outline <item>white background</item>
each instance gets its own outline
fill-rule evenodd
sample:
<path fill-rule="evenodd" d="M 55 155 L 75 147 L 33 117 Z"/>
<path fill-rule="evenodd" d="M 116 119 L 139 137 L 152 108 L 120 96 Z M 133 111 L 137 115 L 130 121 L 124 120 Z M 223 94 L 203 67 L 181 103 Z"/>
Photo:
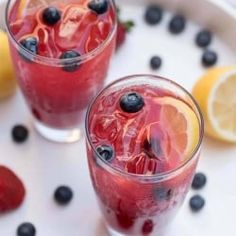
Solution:
<path fill-rule="evenodd" d="M 84 140 L 74 144 L 56 144 L 48 142 L 39 136 L 32 127 L 31 118 L 19 90 L 16 95 L 8 100 L 0 103 L 0 163 L 9 166 L 22 178 L 27 190 L 27 196 L 21 208 L 11 213 L 0 216 L 0 236 L 14 236 L 16 228 L 21 222 L 28 221 L 35 223 L 38 236 L 103 236 L 107 235 L 104 228 L 90 181 L 87 167 Z M 107 81 L 108 82 L 125 75 L 137 73 L 152 72 L 148 65 L 149 58 L 154 54 L 160 55 L 163 59 L 163 66 L 159 72 L 159 74 L 173 79 L 190 90 L 197 79 L 204 71 L 200 63 L 202 51 L 194 45 L 194 38 L 196 33 L 200 28 L 189 21 L 185 32 L 178 36 L 171 36 L 167 30 L 167 23 L 170 17 L 169 13 L 165 14 L 164 19 L 160 26 L 154 27 L 148 27 L 142 20 L 144 7 L 121 7 L 123 19 L 134 19 L 136 26 L 127 39 L 126 43 L 118 53 L 114 56 Z M 223 144 L 205 137 L 202 154 L 198 170 L 205 172 L 208 178 L 207 186 L 200 193 L 206 200 L 206 207 L 198 214 L 191 213 L 188 206 L 188 198 L 195 193 L 190 192 L 184 205 L 169 230 L 168 236 L 236 236 L 236 230 L 235 222 L 236 202 L 236 146 Z M 55 188 L 61 184 L 67 184 L 74 189 L 74 199 L 68 207 L 60 207 L 55 204 L 52 197 Z M 220 41 L 215 36 L 211 48 L 217 51 L 219 58 L 218 65 L 228 65 L 236 62 L 236 54 Z M 30 130 L 30 136 L 28 141 L 21 145 L 14 144 L 11 139 L 11 127 L 18 123 L 24 123 Z"/>

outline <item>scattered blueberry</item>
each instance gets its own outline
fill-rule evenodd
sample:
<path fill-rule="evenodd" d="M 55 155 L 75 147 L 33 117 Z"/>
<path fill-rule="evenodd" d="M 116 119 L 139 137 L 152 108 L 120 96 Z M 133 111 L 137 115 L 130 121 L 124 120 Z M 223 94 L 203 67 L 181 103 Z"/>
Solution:
<path fill-rule="evenodd" d="M 130 113 L 135 113 L 141 110 L 145 104 L 143 99 L 138 93 L 134 92 L 129 92 L 121 97 L 120 102 L 120 106 L 123 111 Z"/>
<path fill-rule="evenodd" d="M 17 231 L 17 236 L 35 236 L 36 234 L 36 230 L 33 224 L 32 224 L 28 222 L 24 223 L 22 223 L 22 224 L 18 226 Z"/>
<path fill-rule="evenodd" d="M 12 132 L 12 137 L 14 141 L 18 143 L 22 143 L 27 140 L 28 136 L 29 133 L 27 128 L 25 126 L 21 125 L 17 125 L 13 127 Z"/>
<path fill-rule="evenodd" d="M 72 61 L 74 60 L 70 61 L 63 62 L 63 69 L 68 72 L 73 72 L 77 70 L 79 66 L 79 61 Z M 71 50 L 64 52 L 60 57 L 60 59 L 69 59 L 76 58 L 80 56 L 81 56 L 78 52 Z"/>
<path fill-rule="evenodd" d="M 162 200 L 160 201 L 166 200 L 166 201 L 170 200 L 173 195 L 173 191 L 174 190 L 163 187 L 159 187 L 161 188 L 156 188 L 154 191 L 154 195 L 156 200 L 158 201 Z"/>
<path fill-rule="evenodd" d="M 206 47 L 210 44 L 212 40 L 212 36 L 211 32 L 210 32 L 206 30 L 201 30 L 203 31 L 200 31 L 197 35 L 195 40 L 197 45 L 200 47 Z"/>
<path fill-rule="evenodd" d="M 37 54 L 38 52 L 38 42 L 36 38 L 34 37 L 30 37 L 23 39 L 19 42 L 25 49 L 34 54 Z M 32 56 L 28 55 L 26 52 L 21 49 L 20 48 L 20 52 L 19 52 L 22 57 L 27 61 L 31 61 L 33 59 Z"/>
<path fill-rule="evenodd" d="M 54 197 L 57 203 L 59 203 L 61 205 L 65 205 L 69 203 L 72 199 L 73 195 L 73 193 L 70 187 L 66 186 L 61 186 L 57 188 L 54 194 Z"/>
<path fill-rule="evenodd" d="M 186 24 L 186 20 L 183 16 L 179 15 L 174 16 L 170 21 L 169 24 L 169 29 L 172 34 L 178 34 L 182 32 L 185 28 Z"/>
<path fill-rule="evenodd" d="M 107 0 L 91 0 L 88 4 L 88 8 L 90 8 L 90 9 L 98 14 L 102 14 L 106 12 L 107 12 L 108 8 L 109 5 Z"/>
<path fill-rule="evenodd" d="M 212 65 L 216 64 L 217 60 L 218 60 L 218 56 L 217 56 L 216 52 L 209 50 L 205 50 L 205 51 L 202 56 L 202 62 L 203 66 L 207 67 L 214 66 Z"/>
<path fill-rule="evenodd" d="M 150 220 L 146 220 L 143 225 L 142 230 L 142 232 L 144 235 L 149 234 L 153 231 L 153 227 L 154 227 L 152 220 L 148 219 Z"/>
<path fill-rule="evenodd" d="M 194 196 L 190 199 L 190 203 L 189 203 L 192 210 L 192 211 L 196 212 L 200 210 L 204 207 L 205 203 L 205 201 L 200 195 L 196 195 Z"/>
<path fill-rule="evenodd" d="M 205 175 L 202 173 L 198 173 L 196 174 L 195 174 L 192 184 L 192 188 L 195 189 L 200 189 L 204 187 L 206 183 L 207 180 Z"/>
<path fill-rule="evenodd" d="M 146 9 L 145 16 L 144 16 L 146 23 L 147 21 L 147 24 L 151 25 L 155 25 L 159 23 L 162 19 L 163 15 L 163 10 L 159 7 L 155 5 L 151 5 Z"/>
<path fill-rule="evenodd" d="M 156 70 L 160 68 L 162 63 L 162 61 L 160 57 L 158 56 L 153 56 L 150 61 L 150 67 L 154 70 Z"/>
<path fill-rule="evenodd" d="M 59 10 L 57 8 L 53 7 L 49 7 L 45 9 L 44 10 L 42 14 L 43 22 L 46 24 L 51 26 L 56 24 L 61 18 L 61 14 Z"/>
<path fill-rule="evenodd" d="M 112 147 L 111 147 L 107 145 L 100 145 L 102 146 L 98 146 L 97 149 L 96 149 L 99 154 L 104 160 L 109 162 L 110 161 L 113 159 L 114 155 Z"/>

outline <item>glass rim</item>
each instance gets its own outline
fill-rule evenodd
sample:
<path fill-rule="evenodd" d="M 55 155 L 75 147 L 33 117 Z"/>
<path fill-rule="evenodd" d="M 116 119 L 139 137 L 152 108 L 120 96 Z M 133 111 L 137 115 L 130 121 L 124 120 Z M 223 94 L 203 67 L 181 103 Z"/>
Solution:
<path fill-rule="evenodd" d="M 130 178 L 146 180 L 161 179 L 167 179 L 176 173 L 177 173 L 186 167 L 196 156 L 201 147 L 202 142 L 204 134 L 204 121 L 202 113 L 198 104 L 192 95 L 183 87 L 177 83 L 169 79 L 159 76 L 151 74 L 136 74 L 132 75 L 129 75 L 116 80 L 112 82 L 103 88 L 96 96 L 92 101 L 89 106 L 86 113 L 85 123 L 85 127 L 86 137 L 89 144 L 92 148 L 92 150 L 103 164 L 105 169 L 111 172 L 115 172 L 117 174 Z M 91 110 L 96 100 L 108 89 L 114 85 L 126 80 L 129 80 L 137 78 L 144 78 L 147 77 L 159 80 L 172 84 L 178 88 L 188 96 L 193 103 L 194 107 L 198 113 L 199 129 L 199 135 L 198 142 L 196 146 L 190 155 L 190 157 L 179 166 L 171 170 L 159 173 L 153 175 L 149 175 L 129 173 L 119 168 L 113 166 L 102 158 L 97 151 L 95 146 L 92 142 L 88 126 Z"/>
<path fill-rule="evenodd" d="M 114 0 L 107 0 L 111 2 L 111 5 L 114 10 L 115 14 L 114 15 L 114 21 L 112 25 L 112 29 L 110 30 L 109 34 L 105 40 L 97 47 L 91 51 L 89 51 L 89 52 L 73 58 L 67 58 L 63 59 L 57 58 L 52 58 L 38 55 L 31 52 L 23 47 L 16 39 L 10 29 L 10 26 L 8 18 L 8 14 L 10 10 L 10 3 L 14 0 L 8 0 L 6 5 L 5 12 L 5 20 L 6 30 L 11 39 L 15 45 L 16 45 L 21 49 L 19 50 L 23 50 L 23 54 L 27 56 L 28 58 L 32 58 L 38 62 L 42 64 L 44 64 L 48 65 L 48 64 L 60 67 L 63 67 L 65 63 L 80 63 L 85 62 L 89 60 L 94 57 L 102 51 L 112 39 L 116 32 L 118 21 L 116 10 L 116 5 Z"/>

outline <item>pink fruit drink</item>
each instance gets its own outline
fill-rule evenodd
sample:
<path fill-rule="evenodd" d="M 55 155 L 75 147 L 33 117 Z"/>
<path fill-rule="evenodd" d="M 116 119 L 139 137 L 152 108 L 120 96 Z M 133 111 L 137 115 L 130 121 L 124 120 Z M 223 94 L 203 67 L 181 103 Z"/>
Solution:
<path fill-rule="evenodd" d="M 89 102 L 102 87 L 106 76 L 110 59 L 115 46 L 115 37 L 116 25 L 115 8 L 113 2 L 108 0 L 49 0 L 17 0 L 9 2 L 7 20 L 10 39 L 10 46 L 19 84 L 22 90 L 28 104 L 36 120 L 46 126 L 57 129 L 67 129 L 74 128 L 81 121 L 83 113 Z"/>
<path fill-rule="evenodd" d="M 176 86 L 180 91 L 181 88 L 167 80 L 161 78 L 149 76 L 136 76 L 126 78 L 114 83 L 100 93 L 88 111 L 86 120 L 87 130 L 87 147 L 89 168 L 94 188 L 109 231 L 113 235 L 149 235 L 162 235 L 167 225 L 181 205 L 189 189 L 199 156 L 199 147 L 202 135 L 200 131 L 201 116 L 193 102 L 180 96 L 167 87 Z M 183 135 L 176 140 L 168 132 L 168 125 L 161 120 L 165 101 L 175 101 L 175 107 L 179 104 L 196 116 L 197 126 L 197 142 L 187 157 L 183 161 L 183 145 L 186 141 Z M 169 124 L 174 119 L 178 121 L 170 124 L 177 126 L 177 130 L 183 129 L 179 114 L 175 113 L 175 117 L 171 117 Z M 165 104 L 165 110 L 171 116 L 172 107 Z M 165 84 L 166 88 L 153 84 L 157 83 Z M 180 154 L 175 150 L 181 150 Z"/>

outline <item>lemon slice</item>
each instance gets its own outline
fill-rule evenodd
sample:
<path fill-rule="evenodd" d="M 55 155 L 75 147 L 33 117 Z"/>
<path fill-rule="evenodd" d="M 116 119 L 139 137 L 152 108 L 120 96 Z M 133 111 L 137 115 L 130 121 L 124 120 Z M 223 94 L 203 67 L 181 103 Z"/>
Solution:
<path fill-rule="evenodd" d="M 198 144 L 199 138 L 200 133 L 199 122 L 198 118 L 192 108 L 183 101 L 172 97 L 163 97 L 161 98 L 157 98 L 156 101 L 157 103 L 161 104 L 160 123 L 168 133 L 170 137 L 172 145 L 172 149 L 174 149 L 181 158 L 182 161 L 190 157 L 190 156 Z"/>
<path fill-rule="evenodd" d="M 198 102 L 202 110 L 205 121 L 206 134 L 214 138 L 230 142 L 236 142 L 236 94 L 235 90 L 236 86 L 236 67 L 217 67 L 207 71 L 202 77 L 195 85 L 193 89 L 193 95 Z"/>
<path fill-rule="evenodd" d="M 54 2 L 56 2 L 56 0 L 21 0 L 18 7 L 18 18 L 22 18 L 23 17 L 25 13 L 30 14 L 30 11 L 36 9 L 34 8 L 42 7 L 46 7 L 53 3 Z"/>

